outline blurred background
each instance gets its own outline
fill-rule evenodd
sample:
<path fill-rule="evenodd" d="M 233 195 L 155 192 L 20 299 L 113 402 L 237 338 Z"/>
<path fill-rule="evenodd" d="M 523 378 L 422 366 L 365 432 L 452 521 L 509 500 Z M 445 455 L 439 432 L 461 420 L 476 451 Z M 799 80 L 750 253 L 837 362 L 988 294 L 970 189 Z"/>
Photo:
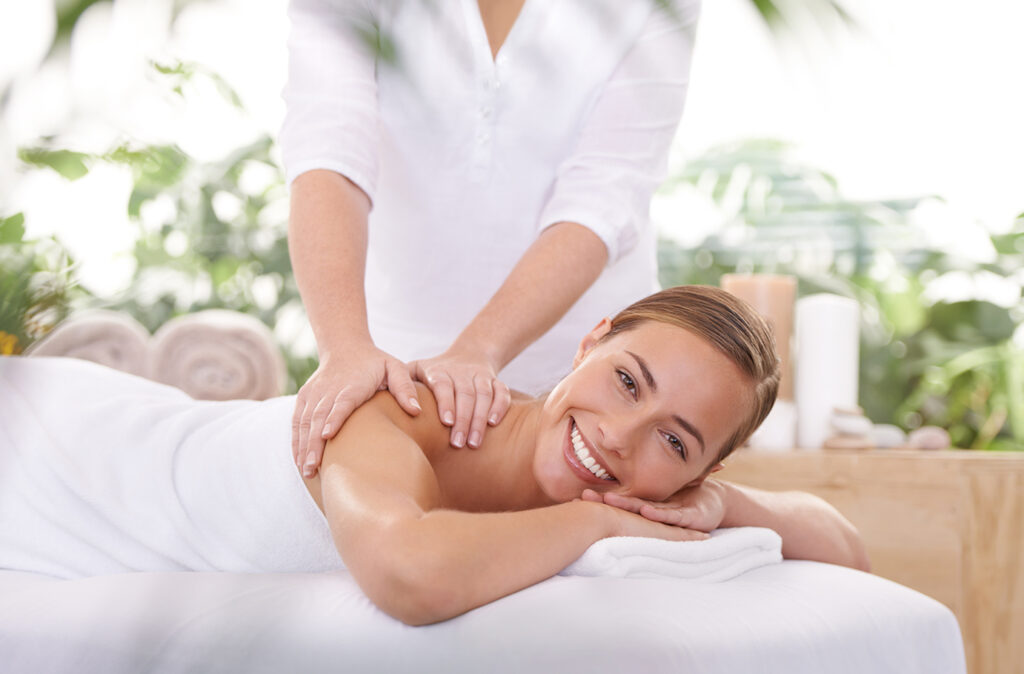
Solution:
<path fill-rule="evenodd" d="M 710 0 L 704 3 L 686 111 L 674 145 L 668 177 L 651 206 L 659 230 L 662 283 L 717 283 L 721 274 L 737 270 L 794 274 L 802 296 L 824 290 L 856 298 L 862 306 L 860 402 L 870 418 L 910 430 L 929 423 L 949 429 L 955 446 L 967 449 L 1024 450 L 1024 136 L 1024 55 L 1018 45 L 1024 5 L 995 0 L 961 3 L 921 0 Z M 290 271 L 286 241 L 287 197 L 274 140 L 284 112 L 280 95 L 286 73 L 286 0 L 0 0 L 0 354 L 20 353 L 76 308 L 101 307 L 129 312 L 152 331 L 174 316 L 211 307 L 254 314 L 272 328 L 288 360 L 291 392 L 315 369 L 315 348 Z"/>

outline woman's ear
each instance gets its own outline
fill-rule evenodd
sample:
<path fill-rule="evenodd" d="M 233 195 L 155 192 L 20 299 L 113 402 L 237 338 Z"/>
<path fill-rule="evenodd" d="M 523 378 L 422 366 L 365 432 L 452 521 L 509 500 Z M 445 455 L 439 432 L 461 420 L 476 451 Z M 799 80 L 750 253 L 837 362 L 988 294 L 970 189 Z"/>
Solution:
<path fill-rule="evenodd" d="M 610 319 L 606 317 L 601 320 L 581 341 L 578 349 L 573 361 L 573 368 L 578 367 L 588 353 L 611 329 L 611 323 Z"/>

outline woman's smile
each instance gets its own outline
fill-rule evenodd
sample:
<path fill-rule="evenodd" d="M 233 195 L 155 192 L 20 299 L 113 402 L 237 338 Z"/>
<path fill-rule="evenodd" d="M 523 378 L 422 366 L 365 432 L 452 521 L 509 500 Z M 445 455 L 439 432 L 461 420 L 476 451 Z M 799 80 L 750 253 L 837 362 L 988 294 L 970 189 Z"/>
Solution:
<path fill-rule="evenodd" d="M 576 424 L 574 419 L 570 416 L 568 427 L 568 435 L 563 454 L 570 468 L 585 482 L 602 484 L 615 483 L 617 481 L 598 451 L 586 439 Z"/>

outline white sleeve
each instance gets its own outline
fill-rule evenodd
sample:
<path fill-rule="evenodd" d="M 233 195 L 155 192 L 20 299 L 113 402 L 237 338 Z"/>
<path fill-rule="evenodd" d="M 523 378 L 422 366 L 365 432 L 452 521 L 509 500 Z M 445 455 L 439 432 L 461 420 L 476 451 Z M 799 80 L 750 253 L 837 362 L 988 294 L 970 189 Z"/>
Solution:
<path fill-rule="evenodd" d="M 379 134 L 374 52 L 367 37 L 374 32 L 373 15 L 365 0 L 290 0 L 288 14 L 290 21 L 288 81 L 283 94 L 286 105 L 286 115 L 279 137 L 288 185 L 303 172 L 320 168 L 341 173 L 361 188 L 373 200 L 378 167 L 377 155 Z"/>
<path fill-rule="evenodd" d="M 559 167 L 551 197 L 545 206 L 538 223 L 540 230 L 562 221 L 575 222 L 593 230 L 608 248 L 608 263 L 612 264 L 635 247 L 641 227 L 648 219 L 651 197 L 667 173 L 668 153 L 681 116 L 689 81 L 689 72 L 699 8 L 699 2 L 658 2 L 639 37 L 603 88 L 584 123 L 575 150 Z"/>

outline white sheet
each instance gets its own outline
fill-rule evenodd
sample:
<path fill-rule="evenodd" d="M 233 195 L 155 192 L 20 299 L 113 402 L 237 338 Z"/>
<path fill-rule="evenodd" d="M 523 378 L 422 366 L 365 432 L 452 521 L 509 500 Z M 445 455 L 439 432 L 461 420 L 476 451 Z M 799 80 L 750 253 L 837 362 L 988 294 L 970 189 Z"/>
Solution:
<path fill-rule="evenodd" d="M 450 621 L 427 627 L 407 627 L 376 610 L 344 571 L 322 574 L 135 573 L 66 581 L 0 571 L 0 661 L 5 672 L 102 672 L 106 674 L 149 672 L 534 672 L 585 673 L 616 672 L 730 674 L 777 672 L 789 674 L 962 674 L 966 671 L 959 628 L 948 608 L 918 593 L 872 575 L 820 563 L 788 561 L 755 569 L 724 583 L 704 584 L 678 580 L 556 577 Z"/>

